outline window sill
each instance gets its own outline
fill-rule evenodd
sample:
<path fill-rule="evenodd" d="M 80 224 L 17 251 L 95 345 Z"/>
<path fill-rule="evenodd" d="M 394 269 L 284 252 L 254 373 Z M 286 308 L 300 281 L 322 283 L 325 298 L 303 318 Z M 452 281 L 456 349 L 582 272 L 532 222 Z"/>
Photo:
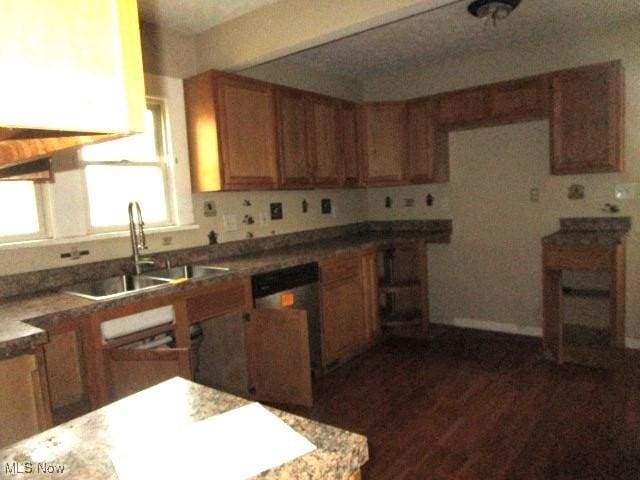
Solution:
<path fill-rule="evenodd" d="M 62 238 L 44 238 L 29 240 L 25 240 L 7 243 L 0 243 L 0 251 L 51 246 L 78 243 L 92 242 L 120 238 L 129 238 L 129 231 L 119 231 L 117 232 L 111 232 L 99 233 L 81 236 Z M 161 227 L 153 227 L 145 228 L 146 235 L 158 235 L 166 233 L 197 230 L 201 227 L 196 224 Z"/>

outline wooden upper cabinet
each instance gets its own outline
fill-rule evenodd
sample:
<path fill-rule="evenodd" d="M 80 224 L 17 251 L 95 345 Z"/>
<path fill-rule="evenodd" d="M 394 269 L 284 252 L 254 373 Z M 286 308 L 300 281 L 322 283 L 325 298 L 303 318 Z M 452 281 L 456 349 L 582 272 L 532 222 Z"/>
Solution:
<path fill-rule="evenodd" d="M 191 163 L 192 189 L 197 192 L 228 190 L 270 189 L 277 187 L 278 181 L 275 105 L 273 88 L 271 84 L 210 71 L 184 80 L 186 112 Z"/>
<path fill-rule="evenodd" d="M 547 117 L 549 110 L 549 80 L 546 75 L 518 80 L 498 83 L 488 87 L 488 91 L 490 106 L 489 110 L 491 119 L 500 122 L 508 123 L 538 119 Z"/>
<path fill-rule="evenodd" d="M 342 166 L 343 184 L 346 186 L 354 186 L 359 185 L 360 163 L 360 154 L 358 142 L 358 124 L 357 107 L 355 103 L 351 102 L 341 102 L 339 112 L 339 126 L 338 130 L 339 138 L 339 160 Z"/>
<path fill-rule="evenodd" d="M 360 110 L 359 126 L 361 143 L 362 159 L 362 179 L 365 185 L 370 186 L 395 185 L 402 183 L 404 179 L 407 147 L 406 122 L 406 107 L 404 102 L 394 102 L 392 103 L 377 103 L 363 105 Z"/>
<path fill-rule="evenodd" d="M 489 99 L 486 88 L 481 87 L 471 89 L 442 94 L 438 97 L 437 110 L 437 116 L 439 124 L 448 129 L 452 129 L 471 126 L 489 117 L 490 108 Z"/>
<path fill-rule="evenodd" d="M 278 144 L 278 159 L 280 175 L 280 186 L 284 188 L 311 188 L 313 184 L 313 172 L 312 155 L 310 141 L 311 106 L 309 98 L 306 93 L 296 90 L 282 87 L 278 87 L 276 91 L 276 101 Z"/>
<path fill-rule="evenodd" d="M 436 117 L 436 106 L 433 100 L 421 100 L 407 103 L 408 147 L 407 180 L 412 183 L 448 182 L 448 134 L 440 129 Z"/>
<path fill-rule="evenodd" d="M 609 63 L 590 66 L 554 73 L 552 79 L 551 150 L 551 170 L 553 174 L 573 174 L 623 171 L 623 161 L 621 153 L 623 142 L 624 75 L 621 63 L 618 61 Z"/>
<path fill-rule="evenodd" d="M 3 72 L 0 115 L 0 166 L 8 166 L 50 155 L 57 150 L 74 147 L 104 139 L 105 135 L 141 132 L 144 127 L 145 96 L 140 36 L 136 0 L 95 0 L 79 3 L 66 0 L 49 0 L 45 2 L 3 2 L 0 20 L 0 38 L 4 47 L 0 55 L 0 68 Z"/>
<path fill-rule="evenodd" d="M 339 115 L 339 101 L 328 97 L 311 96 L 311 117 L 310 142 L 313 164 L 315 186 L 322 187 L 336 187 L 342 184 L 342 165 L 339 147 L 338 127 Z"/>

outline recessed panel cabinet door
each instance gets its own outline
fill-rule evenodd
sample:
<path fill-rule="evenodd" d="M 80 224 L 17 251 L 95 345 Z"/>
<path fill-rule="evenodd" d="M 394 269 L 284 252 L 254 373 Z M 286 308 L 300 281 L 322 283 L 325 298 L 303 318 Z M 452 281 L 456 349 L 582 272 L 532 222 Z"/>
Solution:
<path fill-rule="evenodd" d="M 335 187 L 341 185 L 341 162 L 338 145 L 338 102 L 333 99 L 317 97 L 311 98 L 312 112 L 310 144 L 313 156 L 314 172 L 314 185 L 320 187 Z"/>
<path fill-rule="evenodd" d="M 277 185 L 276 138 L 273 91 L 269 84 L 233 77 L 223 77 L 216 80 L 218 104 L 220 148 L 221 162 L 220 167 L 223 179 L 223 189 L 273 188 Z"/>
<path fill-rule="evenodd" d="M 362 141 L 363 169 L 363 182 L 368 186 L 400 184 L 404 178 L 406 155 L 406 110 L 404 102 L 399 103 L 371 104 L 362 106 L 361 113 L 360 137 Z"/>
<path fill-rule="evenodd" d="M 427 100 L 407 103 L 408 127 L 408 152 L 407 179 L 412 183 L 448 182 L 448 136 L 446 132 L 439 130 L 435 115 L 435 102 Z"/>
<path fill-rule="evenodd" d="M 309 133 L 310 113 L 311 107 L 308 96 L 302 92 L 283 88 L 279 88 L 277 92 L 277 105 L 278 144 L 280 175 L 280 185 L 285 188 L 309 188 L 313 186 L 313 175 Z"/>
<path fill-rule="evenodd" d="M 358 141 L 357 107 L 355 103 L 347 102 L 342 102 L 340 109 L 339 126 L 338 130 L 339 138 L 339 155 L 342 166 L 343 184 L 347 186 L 358 186 L 360 181 L 359 177 L 360 155 Z"/>
<path fill-rule="evenodd" d="M 620 61 L 559 72 L 553 76 L 552 83 L 551 150 L 551 170 L 553 174 L 572 174 L 622 171 L 623 166 L 621 154 L 623 129 L 623 73 Z"/>
<path fill-rule="evenodd" d="M 249 376 L 255 398 L 259 400 L 308 406 L 312 406 L 312 391 L 310 357 L 308 328 L 306 311 L 293 309 L 272 309 L 263 308 L 253 310 L 246 325 L 246 342 Z"/>
<path fill-rule="evenodd" d="M 108 380 L 111 400 L 116 400 L 137 392 L 178 375 L 191 381 L 190 354 L 189 348 L 162 348 L 141 350 L 133 349 L 114 348 L 109 350 L 106 355 L 108 374 Z"/>

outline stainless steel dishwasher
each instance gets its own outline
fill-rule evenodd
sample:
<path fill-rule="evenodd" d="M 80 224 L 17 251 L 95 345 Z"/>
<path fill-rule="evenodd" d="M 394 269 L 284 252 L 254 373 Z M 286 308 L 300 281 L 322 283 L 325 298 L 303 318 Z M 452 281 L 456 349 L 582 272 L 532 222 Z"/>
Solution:
<path fill-rule="evenodd" d="M 255 308 L 287 308 L 298 309 L 307 311 L 311 368 L 313 372 L 321 372 L 321 335 L 318 282 L 319 278 L 319 271 L 318 264 L 314 262 L 301 265 L 254 275 L 252 279 L 252 288 Z"/>

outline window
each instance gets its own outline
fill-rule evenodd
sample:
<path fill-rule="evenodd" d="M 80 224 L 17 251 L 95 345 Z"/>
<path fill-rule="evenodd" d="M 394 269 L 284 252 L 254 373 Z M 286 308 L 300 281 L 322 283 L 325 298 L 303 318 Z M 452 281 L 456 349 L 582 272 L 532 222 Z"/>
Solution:
<path fill-rule="evenodd" d="M 39 205 L 39 188 L 31 181 L 2 181 L 0 185 L 0 205 L 4 206 L 0 220 L 0 242 L 6 242 L 44 237 L 44 224 Z"/>
<path fill-rule="evenodd" d="M 169 156 L 165 123 L 164 104 L 161 100 L 148 100 L 145 116 L 145 133 L 98 144 L 83 147 L 80 156 L 84 168 L 87 190 L 90 230 L 94 232 L 122 230 L 128 225 L 127 205 L 131 201 L 139 201 L 146 225 L 160 226 L 172 224 L 173 217 L 170 202 L 167 159 Z"/>

